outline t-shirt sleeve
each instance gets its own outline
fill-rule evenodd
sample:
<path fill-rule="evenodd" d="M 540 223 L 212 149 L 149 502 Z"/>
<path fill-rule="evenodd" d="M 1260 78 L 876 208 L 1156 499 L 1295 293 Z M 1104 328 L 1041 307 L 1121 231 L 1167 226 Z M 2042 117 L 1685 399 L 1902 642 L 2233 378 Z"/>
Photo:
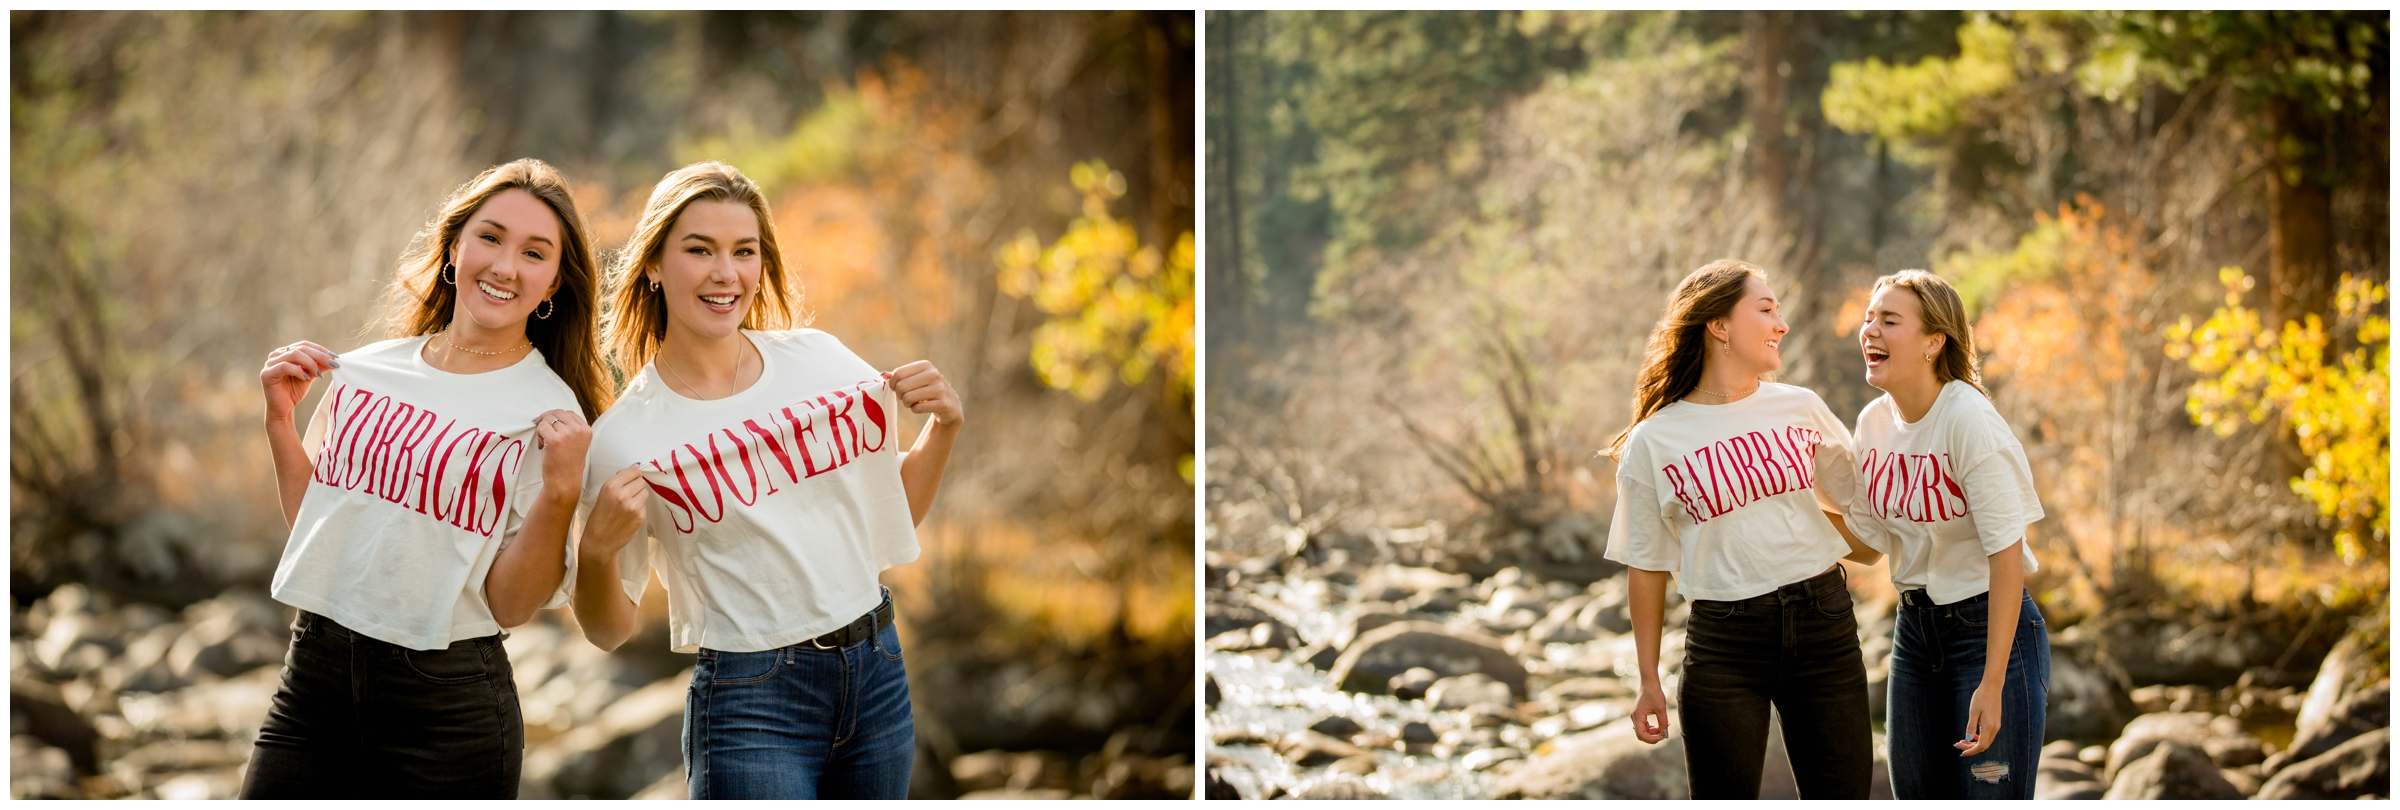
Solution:
<path fill-rule="evenodd" d="M 2025 529 L 2045 515 L 2036 493 L 2028 461 L 2019 442 L 2007 432 L 2007 426 L 1996 418 L 1971 419 L 1961 430 L 1953 431 L 1952 451 L 1961 460 L 1959 484 L 1974 520 L 1984 555 L 1996 554 L 2025 537 Z M 2037 569 L 2027 548 L 2027 573 Z"/>
<path fill-rule="evenodd" d="M 330 414 L 336 395 L 331 384 L 335 371 L 324 376 L 327 386 L 308 422 L 301 440 L 302 451 L 315 464 L 326 441 L 326 434 L 332 428 Z"/>
<path fill-rule="evenodd" d="M 1820 507 L 1825 512 L 1848 515 L 1850 503 L 1857 493 L 1858 474 L 1853 442 L 1850 432 L 1820 401 L 1814 404 L 1815 418 L 1821 438 L 1813 459 L 1814 493 Z"/>
<path fill-rule="evenodd" d="M 646 589 L 650 573 L 650 559 L 658 551 L 655 537 L 650 536 L 646 529 L 637 530 L 637 536 L 625 546 L 620 553 L 618 564 L 622 585 L 629 600 L 638 606 Z"/>
<path fill-rule="evenodd" d="M 1634 468 L 1621 461 L 1617 478 L 1617 502 L 1611 521 L 1604 557 L 1631 567 L 1653 571 L 1679 571 L 1681 561 L 1681 539 L 1668 516 L 1662 510 L 1654 488 L 1642 480 L 1643 475 L 1627 473 Z"/>

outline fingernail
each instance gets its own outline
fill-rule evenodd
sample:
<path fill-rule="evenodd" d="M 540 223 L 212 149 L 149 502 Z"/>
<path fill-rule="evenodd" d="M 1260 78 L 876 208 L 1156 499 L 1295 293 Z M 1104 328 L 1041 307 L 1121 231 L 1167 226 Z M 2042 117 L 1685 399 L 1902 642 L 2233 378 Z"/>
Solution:
<path fill-rule="evenodd" d="M 331 361 L 330 365 L 336 368 L 342 367 L 338 361 Z"/>

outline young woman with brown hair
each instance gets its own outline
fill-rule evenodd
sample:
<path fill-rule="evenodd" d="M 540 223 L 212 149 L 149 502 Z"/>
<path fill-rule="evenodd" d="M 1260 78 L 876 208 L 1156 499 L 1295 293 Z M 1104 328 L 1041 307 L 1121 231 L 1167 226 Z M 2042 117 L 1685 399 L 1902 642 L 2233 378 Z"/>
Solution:
<path fill-rule="evenodd" d="M 2032 799 L 2045 720 L 2049 649 L 2043 618 L 2023 583 L 2023 575 L 2039 568 L 2025 540 L 2025 528 L 2043 516 L 2023 448 L 1980 385 L 1972 333 L 1961 298 L 1942 278 L 1920 270 L 1906 270 L 1877 280 L 1858 336 L 1869 384 L 1887 393 L 1864 407 L 1855 428 L 1862 482 L 1850 515 L 1861 540 L 1892 555 L 1891 580 L 1902 595 L 1890 668 L 1887 728 L 1894 793 L 1901 799 Z"/>
<path fill-rule="evenodd" d="M 290 536 L 273 580 L 273 597 L 300 610 L 283 675 L 243 782 L 244 798 L 515 797 L 524 733 L 500 631 L 566 602 L 567 540 L 581 485 L 591 417 L 612 400 L 595 346 L 598 277 L 587 229 L 560 174 L 539 160 L 520 160 L 487 170 L 454 192 L 420 234 L 391 288 L 393 338 L 337 354 L 306 340 L 271 352 L 261 376 L 267 402 L 266 427 Z M 302 436 L 295 428 L 293 411 L 319 377 L 331 385 Z"/>
<path fill-rule="evenodd" d="M 906 798 L 913 761 L 913 720 L 891 601 L 877 575 L 918 556 L 914 525 L 929 510 L 964 414 L 957 395 L 931 364 L 921 360 L 881 373 L 826 332 L 798 327 L 796 289 L 783 259 L 764 194 L 736 169 L 709 161 L 675 171 L 659 182 L 613 275 L 614 314 L 606 336 L 621 367 L 633 372 L 616 407 L 596 424 L 589 462 L 590 518 L 579 542 L 573 608 L 588 640 L 612 650 L 634 631 L 634 611 L 654 567 L 667 588 L 671 647 L 698 656 L 684 717 L 683 750 L 691 798 Z M 933 416 L 909 452 L 900 453 L 898 409 Z"/>
<path fill-rule="evenodd" d="M 1668 737 L 1667 703 L 1657 670 L 1666 583 L 1671 573 L 1692 603 L 1679 701 L 1692 798 L 1757 798 L 1766 751 L 1770 706 L 1779 712 L 1787 748 L 1802 797 L 1867 799 L 1873 764 L 1865 672 L 1840 559 L 1874 562 L 1881 555 L 1851 539 L 1840 523 L 1855 482 L 1847 431 L 1811 390 L 1758 379 L 1780 368 L 1779 341 L 1789 330 L 1763 272 L 1746 262 L 1720 259 L 1683 278 L 1649 338 L 1634 397 L 1633 421 L 1607 452 L 1618 461 L 1617 502 L 1605 557 L 1629 565 L 1629 594 L 1642 688 L 1632 718 L 1638 739 L 1655 744 Z"/>

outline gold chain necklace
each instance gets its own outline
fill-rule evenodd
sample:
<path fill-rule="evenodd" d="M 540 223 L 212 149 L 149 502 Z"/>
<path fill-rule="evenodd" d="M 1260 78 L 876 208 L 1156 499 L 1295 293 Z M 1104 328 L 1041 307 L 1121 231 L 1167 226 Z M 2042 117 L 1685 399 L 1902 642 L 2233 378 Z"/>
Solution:
<path fill-rule="evenodd" d="M 1724 399 L 1733 399 L 1730 395 L 1715 392 L 1700 388 L 1695 384 L 1694 390 L 1700 393 L 1706 394 Z M 1749 393 L 1754 393 L 1757 389 L 1755 384 L 1751 392 L 1746 392 L 1745 396 Z"/>
<path fill-rule="evenodd" d="M 496 351 L 480 351 L 459 346 L 450 338 L 449 331 L 446 329 L 441 333 L 446 346 L 456 350 L 486 356 L 496 356 L 514 352 L 530 346 L 530 341 L 517 347 Z"/>
<path fill-rule="evenodd" d="M 670 374 L 672 374 L 690 390 L 695 394 L 701 394 L 698 388 L 690 383 L 671 367 L 666 367 Z M 737 362 L 735 372 L 734 383 L 738 384 L 740 371 L 746 358 L 746 353 L 741 353 L 737 346 Z M 659 365 L 663 366 L 663 356 Z M 716 398 L 707 398 L 711 401 Z"/>

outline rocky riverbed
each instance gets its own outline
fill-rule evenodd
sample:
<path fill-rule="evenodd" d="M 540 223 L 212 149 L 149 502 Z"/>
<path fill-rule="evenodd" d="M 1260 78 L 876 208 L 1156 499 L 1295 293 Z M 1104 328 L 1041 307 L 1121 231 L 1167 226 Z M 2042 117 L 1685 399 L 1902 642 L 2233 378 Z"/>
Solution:
<path fill-rule="evenodd" d="M 1628 718 L 1639 683 L 1623 573 L 1548 578 L 1511 566 L 1481 577 L 1433 558 L 1385 553 L 1386 544 L 1313 540 L 1311 556 L 1240 560 L 1213 557 L 1206 573 L 1206 793 L 1212 798 L 1688 798 L 1679 735 L 1653 747 L 1633 738 Z M 2269 639 L 2239 623 L 2187 623 L 2170 616 L 2130 613 L 2052 629 L 2053 666 L 2038 789 L 2041 798 L 2348 798 L 2389 796 L 2388 617 L 2377 615 L 2319 632 L 2322 663 L 2294 659 L 2307 640 Z M 1861 601 L 1858 614 L 1869 671 L 1878 756 L 1875 796 L 1889 798 L 1881 720 L 1894 610 L 1890 598 Z M 1676 695 L 1687 606 L 1671 594 L 1660 660 L 1667 693 Z M 1779 738 L 1772 740 L 1762 797 L 1798 796 Z"/>
<path fill-rule="evenodd" d="M 117 604 L 78 585 L 67 585 L 11 614 L 11 797 L 228 799 L 235 795 L 279 677 L 292 613 L 256 590 L 235 589 L 175 612 L 143 603 Z M 550 611 L 506 639 L 527 732 L 521 798 L 681 798 L 685 795 L 678 736 L 692 657 L 665 653 L 664 639 L 638 636 L 613 655 L 592 647 Z M 914 798 L 1178 797 L 1192 795 L 1195 783 L 1191 759 L 1153 729 L 1127 727 L 1094 738 L 1096 751 L 986 750 L 960 753 L 943 723 L 920 718 L 918 767 L 911 786 Z"/>

